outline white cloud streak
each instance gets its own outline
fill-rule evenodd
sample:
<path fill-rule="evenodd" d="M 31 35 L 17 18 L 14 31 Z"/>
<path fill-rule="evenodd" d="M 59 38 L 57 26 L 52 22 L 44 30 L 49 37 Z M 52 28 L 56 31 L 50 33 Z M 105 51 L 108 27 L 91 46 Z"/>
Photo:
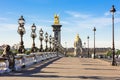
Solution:
<path fill-rule="evenodd" d="M 4 24 L 6 23 L 2 24 L 1 22 L 0 27 L 0 31 L 6 31 L 10 30 L 8 31 L 12 30 L 16 30 L 18 25 L 16 24 Z"/>
<path fill-rule="evenodd" d="M 107 16 L 111 15 L 110 12 L 105 12 L 104 15 Z"/>
<path fill-rule="evenodd" d="M 2 18 L 1 16 L 0 21 L 0 22 L 5 21 L 9 20 L 6 18 Z"/>
<path fill-rule="evenodd" d="M 110 26 L 112 21 L 111 17 L 105 17 L 108 15 L 110 15 L 110 11 L 109 14 L 107 11 L 101 18 L 100 16 L 98 17 L 91 16 L 86 14 L 82 14 L 77 12 L 66 11 L 67 14 L 72 16 L 68 19 L 70 20 L 66 19 L 69 20 L 66 22 L 70 23 L 68 24 L 72 26 L 73 23 L 76 27 L 86 28 L 90 28 L 91 25 L 91 27 L 95 26 L 101 28 L 101 27 L 105 27 Z M 120 23 L 120 17 L 116 17 L 118 18 L 115 18 L 115 24 L 118 23 Z M 105 14 L 106 16 L 104 16 Z M 77 20 L 76 18 L 77 16 Z"/>
<path fill-rule="evenodd" d="M 79 18 L 86 19 L 89 17 L 90 17 L 90 15 L 80 14 L 82 13 L 71 11 L 66 11 L 64 12 L 75 18 Z"/>

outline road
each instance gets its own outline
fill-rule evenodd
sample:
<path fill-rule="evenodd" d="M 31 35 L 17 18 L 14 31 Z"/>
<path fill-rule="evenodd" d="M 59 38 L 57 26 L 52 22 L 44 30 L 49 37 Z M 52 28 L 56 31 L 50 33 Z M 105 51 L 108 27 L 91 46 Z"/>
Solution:
<path fill-rule="evenodd" d="M 54 59 L 44 62 L 40 64 L 36 64 L 33 66 L 29 68 L 25 69 L 24 69 L 21 71 L 13 72 L 6 74 L 0 75 L 0 80 L 26 80 L 24 79 L 29 80 L 120 80 L 120 66 L 111 66 L 111 64 L 110 63 L 103 60 L 87 58 L 82 58 L 68 57 L 64 57 L 59 59 Z"/>

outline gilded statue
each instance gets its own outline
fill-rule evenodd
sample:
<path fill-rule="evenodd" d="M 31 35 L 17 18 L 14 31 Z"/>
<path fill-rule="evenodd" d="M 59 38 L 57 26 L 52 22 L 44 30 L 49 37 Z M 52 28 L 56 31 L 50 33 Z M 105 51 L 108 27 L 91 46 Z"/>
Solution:
<path fill-rule="evenodd" d="M 57 25 L 59 24 L 59 16 L 55 14 L 54 19 L 54 24 Z"/>

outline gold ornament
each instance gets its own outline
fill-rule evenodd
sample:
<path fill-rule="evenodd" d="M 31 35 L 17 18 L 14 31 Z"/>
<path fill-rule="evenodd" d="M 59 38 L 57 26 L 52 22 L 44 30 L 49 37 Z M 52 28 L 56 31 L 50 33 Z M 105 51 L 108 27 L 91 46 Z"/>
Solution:
<path fill-rule="evenodd" d="M 59 17 L 56 13 L 54 16 L 54 23 L 55 25 L 59 25 Z"/>

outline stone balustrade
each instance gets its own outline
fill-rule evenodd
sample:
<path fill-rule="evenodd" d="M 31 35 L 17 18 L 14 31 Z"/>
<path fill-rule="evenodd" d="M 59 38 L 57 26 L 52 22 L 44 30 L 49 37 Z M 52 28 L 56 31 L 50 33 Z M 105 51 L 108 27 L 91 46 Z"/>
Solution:
<path fill-rule="evenodd" d="M 24 59 L 20 56 L 15 56 L 15 70 L 20 70 L 23 65 L 23 61 L 21 60 Z"/>
<path fill-rule="evenodd" d="M 10 71 L 9 68 L 9 63 L 7 59 L 0 57 L 0 73 L 9 72 Z"/>
<path fill-rule="evenodd" d="M 26 55 L 24 54 L 15 56 L 15 63 L 14 70 L 16 71 L 20 70 L 24 67 L 30 67 L 28 66 L 35 64 L 33 63 L 37 63 L 51 58 L 57 57 L 57 54 L 54 52 L 39 52 L 35 53 L 31 53 L 30 55 Z M 0 73 L 2 73 L 9 72 L 10 71 L 9 67 L 9 63 L 8 60 L 1 57 L 0 60 Z"/>

